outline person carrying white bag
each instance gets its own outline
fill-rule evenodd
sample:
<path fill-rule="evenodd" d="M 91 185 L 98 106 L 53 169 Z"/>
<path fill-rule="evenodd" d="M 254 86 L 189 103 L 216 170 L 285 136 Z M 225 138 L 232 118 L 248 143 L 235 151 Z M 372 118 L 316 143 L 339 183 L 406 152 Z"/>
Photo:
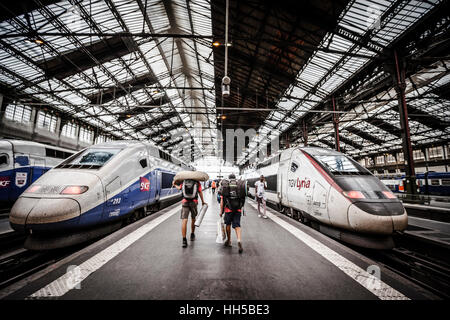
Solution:
<path fill-rule="evenodd" d="M 226 233 L 225 230 L 223 217 L 220 217 L 217 222 L 217 232 L 216 243 L 224 244 L 227 239 Z"/>

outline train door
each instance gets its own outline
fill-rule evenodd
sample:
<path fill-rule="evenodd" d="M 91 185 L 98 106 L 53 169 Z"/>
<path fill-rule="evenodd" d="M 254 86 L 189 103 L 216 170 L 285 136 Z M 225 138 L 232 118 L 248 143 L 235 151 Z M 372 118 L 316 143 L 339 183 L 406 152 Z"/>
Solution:
<path fill-rule="evenodd" d="M 288 204 L 287 192 L 288 188 L 287 177 L 287 173 L 288 161 L 282 161 L 284 162 L 280 162 L 278 170 L 277 179 L 278 192 L 277 193 L 279 200 L 282 204 L 287 206 Z"/>
<path fill-rule="evenodd" d="M 45 159 L 43 158 L 31 158 L 31 159 L 30 176 L 29 182 L 30 184 L 34 182 L 47 171 Z"/>
<path fill-rule="evenodd" d="M 280 195 L 281 199 L 281 204 L 285 206 L 289 206 L 289 189 L 290 191 L 289 177 L 290 165 L 291 161 L 292 149 L 289 149 L 282 152 L 280 156 L 280 161 L 278 171 L 278 183 L 279 189 L 281 193 Z"/>
<path fill-rule="evenodd" d="M 133 209 L 141 208 L 148 205 L 149 197 L 151 186 L 150 176 L 149 171 L 150 165 L 147 152 L 147 148 L 142 148 L 136 155 L 136 167 L 135 171 L 139 176 L 136 186 L 133 182 L 133 184 L 130 188 L 131 191 L 130 196 L 130 207 Z"/>
<path fill-rule="evenodd" d="M 123 199 L 123 196 L 121 194 L 117 194 L 117 191 L 120 190 L 122 185 L 120 177 L 116 175 L 116 177 L 106 184 L 105 189 L 106 200 L 105 205 L 103 212 L 103 218 L 106 219 L 119 216 L 121 213 L 121 205 L 128 199 Z"/>
<path fill-rule="evenodd" d="M 162 172 L 159 170 L 156 171 L 155 184 L 155 201 L 159 201 L 160 197 L 161 189 L 162 176 Z"/>
<path fill-rule="evenodd" d="M 289 186 L 288 194 L 289 206 L 296 209 L 304 210 L 306 203 L 306 193 L 310 186 L 310 181 L 308 177 L 309 173 L 305 169 L 304 161 L 301 157 L 302 155 L 300 150 L 294 149 L 292 152 L 290 164 L 287 171 L 288 173 L 288 188 Z"/>
<path fill-rule="evenodd" d="M 312 195 L 312 211 L 310 211 L 314 217 L 315 217 L 319 220 L 323 220 L 324 219 L 328 221 L 329 221 L 328 209 L 327 202 L 327 195 L 328 193 L 325 187 L 323 187 L 320 183 L 316 181 L 313 188 Z"/>
<path fill-rule="evenodd" d="M 0 149 L 0 203 L 5 202 L 9 202 L 10 193 L 13 175 L 13 161 L 12 152 L 9 150 L 4 150 Z"/>
<path fill-rule="evenodd" d="M 19 196 L 23 193 L 29 184 L 30 178 L 30 159 L 28 154 L 18 153 L 14 153 L 14 172 L 12 176 L 11 184 L 10 197 L 10 201 L 15 202 Z"/>

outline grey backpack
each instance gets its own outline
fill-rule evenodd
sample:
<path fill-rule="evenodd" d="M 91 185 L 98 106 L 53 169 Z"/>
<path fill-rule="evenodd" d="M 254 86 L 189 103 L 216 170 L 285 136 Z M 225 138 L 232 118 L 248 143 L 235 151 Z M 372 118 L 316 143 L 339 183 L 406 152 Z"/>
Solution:
<path fill-rule="evenodd" d="M 189 180 L 184 180 L 182 189 L 183 197 L 183 198 L 188 200 L 192 200 L 197 198 L 198 190 L 198 183 L 197 181 L 188 179 Z"/>

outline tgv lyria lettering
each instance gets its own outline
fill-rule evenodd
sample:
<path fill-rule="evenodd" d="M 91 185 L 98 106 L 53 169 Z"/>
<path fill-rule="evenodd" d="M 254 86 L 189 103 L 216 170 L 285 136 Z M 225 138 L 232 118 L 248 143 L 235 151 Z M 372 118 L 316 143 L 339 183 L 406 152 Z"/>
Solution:
<path fill-rule="evenodd" d="M 288 181 L 289 187 L 295 187 L 299 190 L 301 190 L 303 188 L 310 188 L 310 180 L 306 178 L 302 180 L 300 180 L 300 178 L 295 179 L 297 180 L 293 179 L 289 179 Z"/>

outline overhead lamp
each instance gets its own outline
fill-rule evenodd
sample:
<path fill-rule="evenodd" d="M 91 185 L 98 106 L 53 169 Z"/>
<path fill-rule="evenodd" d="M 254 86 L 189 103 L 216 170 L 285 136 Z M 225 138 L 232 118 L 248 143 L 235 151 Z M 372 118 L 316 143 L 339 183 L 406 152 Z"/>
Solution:
<path fill-rule="evenodd" d="M 215 41 L 211 44 L 216 47 L 217 47 L 221 45 L 221 43 L 217 41 Z"/>
<path fill-rule="evenodd" d="M 27 41 L 40 45 L 44 44 L 44 42 L 41 38 L 37 37 L 31 37 L 27 39 Z"/>
<path fill-rule="evenodd" d="M 224 120 L 228 117 L 225 115 L 221 115 L 220 119 L 221 118 L 223 120 Z"/>

